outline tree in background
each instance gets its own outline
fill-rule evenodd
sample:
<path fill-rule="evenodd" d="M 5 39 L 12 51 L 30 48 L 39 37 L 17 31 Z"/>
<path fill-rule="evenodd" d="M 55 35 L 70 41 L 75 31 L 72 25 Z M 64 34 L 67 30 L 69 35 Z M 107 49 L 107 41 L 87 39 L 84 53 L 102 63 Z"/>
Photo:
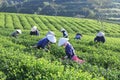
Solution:
<path fill-rule="evenodd" d="M 54 10 L 55 11 L 54 16 L 57 16 L 57 7 L 55 6 L 57 6 L 55 2 L 57 0 L 52 0 L 51 6 Z"/>
<path fill-rule="evenodd" d="M 99 19 L 103 18 L 102 17 L 101 13 L 101 9 L 102 9 L 110 5 L 112 1 L 113 0 L 88 0 L 89 4 L 90 2 L 94 8 L 94 10 L 95 10 L 97 14 Z"/>
<path fill-rule="evenodd" d="M 92 4 L 94 8 L 98 22 L 100 22 L 101 26 L 101 29 L 104 30 L 104 29 L 103 25 L 104 27 L 103 23 L 104 18 L 105 19 L 105 15 L 103 18 L 102 12 L 101 14 L 101 9 L 102 9 L 111 4 L 112 0 L 88 0 L 88 2 Z"/>
<path fill-rule="evenodd" d="M 38 14 L 43 14 L 52 15 L 56 16 L 57 14 L 58 4 L 55 3 L 55 0 L 51 0 L 53 1 L 44 1 L 43 3 L 43 7 L 38 7 L 37 11 L 35 12 Z"/>
<path fill-rule="evenodd" d="M 81 9 L 83 13 L 83 15 L 87 18 L 94 18 L 95 16 L 95 15 L 94 11 L 88 8 L 83 8 Z"/>
<path fill-rule="evenodd" d="M 21 9 L 22 9 L 23 3 L 21 0 L 14 0 L 13 3 L 14 1 L 14 6 L 17 12 L 18 14 Z"/>
<path fill-rule="evenodd" d="M 3 0 L 0 0 L 0 4 L 1 4 Z"/>
<path fill-rule="evenodd" d="M 7 7 L 9 6 L 8 1 L 6 0 L 0 0 L 0 9 L 3 10 Z"/>

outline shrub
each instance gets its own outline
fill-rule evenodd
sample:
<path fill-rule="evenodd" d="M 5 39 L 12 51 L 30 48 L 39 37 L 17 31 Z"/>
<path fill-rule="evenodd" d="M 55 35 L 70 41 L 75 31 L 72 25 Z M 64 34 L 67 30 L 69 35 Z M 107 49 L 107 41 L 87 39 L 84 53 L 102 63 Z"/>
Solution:
<path fill-rule="evenodd" d="M 6 80 L 6 75 L 2 72 L 0 70 L 0 80 Z"/>

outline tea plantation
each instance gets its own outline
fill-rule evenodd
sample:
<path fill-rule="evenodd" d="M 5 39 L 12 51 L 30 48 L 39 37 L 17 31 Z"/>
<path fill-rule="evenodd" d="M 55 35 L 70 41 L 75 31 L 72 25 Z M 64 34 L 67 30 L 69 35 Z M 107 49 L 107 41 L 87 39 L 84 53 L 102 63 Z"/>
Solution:
<path fill-rule="evenodd" d="M 22 14 L 0 13 L 0 80 L 120 80 L 120 25 L 117 24 L 113 24 L 104 22 L 102 28 L 99 21 L 88 19 L 82 19 L 66 17 L 61 17 L 37 15 Z M 51 44 L 50 51 L 48 52 L 43 51 L 45 50 L 39 49 L 40 50 L 30 47 L 33 45 L 37 43 L 39 39 L 41 39 L 45 36 L 49 29 L 55 32 L 57 40 L 61 37 L 62 37 L 62 33 L 60 31 L 61 28 L 65 28 L 68 31 L 69 35 L 69 41 L 73 46 L 75 49 L 76 54 L 86 62 L 82 64 L 78 64 L 70 60 L 66 60 L 62 61 L 61 57 L 65 56 L 64 48 L 62 47 L 58 47 L 57 43 L 55 44 Z M 106 41 L 104 44 L 100 43 L 97 43 L 97 44 L 93 42 L 94 38 L 95 37 L 97 32 L 96 31 L 101 29 L 105 32 L 106 36 Z M 40 36 L 30 36 L 29 33 L 32 26 L 33 26 L 35 25 L 39 28 L 40 32 Z M 23 33 L 16 38 L 10 36 L 10 35 L 14 30 L 15 29 L 21 29 Z M 78 31 L 79 32 L 83 34 L 83 36 L 81 40 L 74 40 L 75 35 Z"/>

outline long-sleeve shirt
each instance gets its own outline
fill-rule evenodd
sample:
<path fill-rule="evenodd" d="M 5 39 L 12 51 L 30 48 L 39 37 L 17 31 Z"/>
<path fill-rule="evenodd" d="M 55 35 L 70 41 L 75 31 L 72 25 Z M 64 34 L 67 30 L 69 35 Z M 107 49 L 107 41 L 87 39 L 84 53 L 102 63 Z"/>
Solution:
<path fill-rule="evenodd" d="M 75 39 L 81 39 L 81 35 L 77 35 L 76 34 Z"/>
<path fill-rule="evenodd" d="M 17 37 L 19 33 L 16 31 L 12 33 L 11 36 L 16 37 Z"/>
<path fill-rule="evenodd" d="M 67 43 L 66 47 L 65 48 L 66 55 L 67 55 L 69 59 L 70 57 L 70 59 L 75 55 L 75 51 L 73 47 L 70 43 Z"/>
<path fill-rule="evenodd" d="M 104 43 L 106 41 L 104 36 L 98 37 L 100 36 L 96 36 L 94 40 L 94 42 L 103 42 Z"/>
<path fill-rule="evenodd" d="M 36 31 L 32 32 L 34 31 L 30 31 L 30 35 L 37 35 L 38 36 L 39 35 L 39 31 L 37 29 Z"/>
<path fill-rule="evenodd" d="M 48 44 L 49 42 L 50 41 L 46 38 L 42 38 L 44 39 L 39 40 L 37 44 L 37 47 L 40 48 L 40 47 L 44 49 Z"/>

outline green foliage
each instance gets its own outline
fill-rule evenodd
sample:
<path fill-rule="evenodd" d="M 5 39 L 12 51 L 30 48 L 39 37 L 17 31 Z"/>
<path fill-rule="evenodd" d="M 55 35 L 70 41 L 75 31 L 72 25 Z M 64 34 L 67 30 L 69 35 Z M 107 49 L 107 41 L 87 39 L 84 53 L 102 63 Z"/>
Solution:
<path fill-rule="evenodd" d="M 31 27 L 31 26 L 25 17 L 26 16 L 18 16 L 22 25 L 24 29 L 30 29 Z"/>
<path fill-rule="evenodd" d="M 49 22 L 45 17 L 41 17 L 40 15 L 40 18 L 44 24 L 48 27 L 48 29 L 53 31 L 57 29 L 51 24 Z"/>
<path fill-rule="evenodd" d="M 34 21 L 39 25 L 41 30 L 48 30 L 47 26 L 37 17 L 33 17 Z"/>
<path fill-rule="evenodd" d="M 2 72 L 0 70 L 0 80 L 6 80 L 6 75 Z"/>
<path fill-rule="evenodd" d="M 35 23 L 33 19 L 29 16 L 26 17 L 26 18 L 29 23 L 32 27 L 35 26 L 37 26 L 39 30 L 39 27 L 38 24 Z"/>
<path fill-rule="evenodd" d="M 14 27 L 16 29 L 22 29 L 23 28 L 20 22 L 18 17 L 16 16 L 18 15 L 12 15 Z"/>
<path fill-rule="evenodd" d="M 4 14 L 0 14 L 0 28 L 3 28 L 4 26 L 4 16 L 5 18 Z"/>
<path fill-rule="evenodd" d="M 74 80 L 72 79 L 76 80 L 83 79 L 96 80 L 98 79 L 92 78 L 92 77 L 89 73 L 85 72 L 83 72 L 80 70 L 75 70 L 77 69 L 70 67 L 72 68 L 66 67 L 68 66 L 64 67 L 60 62 L 55 61 L 51 62 L 46 60 L 43 58 L 35 59 L 35 57 L 30 56 L 20 53 L 4 53 L 0 54 L 0 62 L 1 60 L 0 70 L 2 70 L 7 76 L 7 80 L 16 79 L 30 79 L 41 80 L 45 79 L 43 80 L 53 79 L 58 80 L 65 79 Z"/>
<path fill-rule="evenodd" d="M 103 45 L 103 43 L 95 43 L 93 42 L 94 38 L 96 35 L 96 30 L 99 30 L 99 25 L 96 21 L 87 19 L 67 18 L 59 17 L 47 16 L 49 17 L 45 16 L 30 15 L 20 14 L 16 16 L 16 14 L 7 14 L 6 16 L 2 13 L 1 13 L 3 17 L 4 16 L 9 19 L 13 19 L 15 20 L 11 21 L 14 25 L 12 25 L 13 28 L 9 27 L 7 28 L 1 28 L 0 33 L 1 38 L 0 39 L 0 72 L 0 78 L 4 80 L 17 80 L 15 79 L 24 80 L 119 80 L 120 76 L 120 54 L 119 56 L 120 48 L 120 40 L 119 33 L 120 29 L 119 25 L 115 24 L 104 23 L 106 27 L 105 28 L 106 33 L 107 31 L 106 37 L 106 41 Z M 69 36 L 69 41 L 73 46 L 78 57 L 86 61 L 82 64 L 77 64 L 77 63 L 73 61 L 68 59 L 64 60 L 60 59 L 66 55 L 64 49 L 64 47 L 58 47 L 57 43 L 55 44 L 50 44 L 50 47 L 48 52 L 42 49 L 31 48 L 34 45 L 41 39 L 46 35 L 48 29 L 53 30 L 56 34 L 57 41 L 62 35 L 61 32 L 57 32 L 61 29 L 62 25 L 68 32 Z M 33 36 L 29 35 L 30 29 L 32 24 L 36 24 L 39 25 L 41 31 L 40 36 Z M 19 35 L 18 38 L 11 37 L 10 34 L 13 30 L 14 27 L 16 29 L 15 24 L 18 25 L 18 24 L 23 26 L 22 30 L 22 34 Z M 77 31 L 84 34 L 81 40 L 74 40 L 75 35 Z M 75 28 L 74 28 L 70 26 L 74 26 L 75 24 Z M 11 22 L 9 21 L 7 22 L 3 22 L 6 23 Z M 49 26 L 52 25 L 52 27 Z M 114 25 L 115 29 L 113 27 Z M 14 22 L 17 21 L 16 23 Z M 80 30 L 75 30 L 78 29 Z M 118 34 L 117 36 L 115 35 Z M 119 38 L 114 38 L 117 37 Z"/>
<path fill-rule="evenodd" d="M 11 15 L 7 15 L 6 13 L 5 18 L 6 25 L 5 28 L 9 28 L 13 29 L 14 28 L 13 23 L 12 16 Z"/>
<path fill-rule="evenodd" d="M 107 18 L 107 20 L 111 20 L 111 22 L 117 22 L 119 23 L 120 18 L 119 20 L 120 14 L 119 9 L 120 7 L 119 0 L 69 0 L 69 2 L 65 0 L 57 0 L 53 1 L 53 0 L 48 1 L 50 0 L 43 1 L 45 0 L 40 1 L 38 0 L 18 0 L 20 1 L 12 0 L 8 1 L 10 0 L 1 0 L 0 7 L 0 12 L 14 12 L 19 13 L 17 12 L 24 13 L 28 13 L 33 14 L 35 13 L 45 15 L 65 16 L 78 17 L 76 16 L 81 17 L 94 18 L 94 19 L 98 18 L 98 14 L 102 15 L 103 15 L 103 18 Z M 98 12 L 100 13 L 97 14 L 97 12 Z M 109 8 L 113 7 L 112 8 L 112 9 Z"/>
<path fill-rule="evenodd" d="M 60 31 L 62 27 L 63 28 L 64 28 L 70 33 L 74 33 L 79 32 L 84 34 L 88 34 L 90 35 L 96 33 L 97 30 L 101 30 L 101 29 L 105 32 L 107 36 L 118 37 L 120 36 L 119 34 L 120 30 L 120 26 L 116 24 L 114 24 L 103 22 L 104 26 L 102 26 L 99 24 L 100 23 L 94 20 L 86 19 L 70 18 L 59 17 L 55 16 L 57 17 L 49 16 L 35 15 L 19 14 L 13 14 L 5 13 L 7 14 L 1 13 L 0 16 L 1 14 L 0 22 L 1 28 L 5 28 L 4 27 L 11 29 L 15 29 L 19 28 L 20 29 L 25 29 L 25 30 L 29 29 L 29 31 L 32 26 L 37 26 L 39 30 L 45 31 L 48 30 L 57 31 L 55 30 Z"/>

